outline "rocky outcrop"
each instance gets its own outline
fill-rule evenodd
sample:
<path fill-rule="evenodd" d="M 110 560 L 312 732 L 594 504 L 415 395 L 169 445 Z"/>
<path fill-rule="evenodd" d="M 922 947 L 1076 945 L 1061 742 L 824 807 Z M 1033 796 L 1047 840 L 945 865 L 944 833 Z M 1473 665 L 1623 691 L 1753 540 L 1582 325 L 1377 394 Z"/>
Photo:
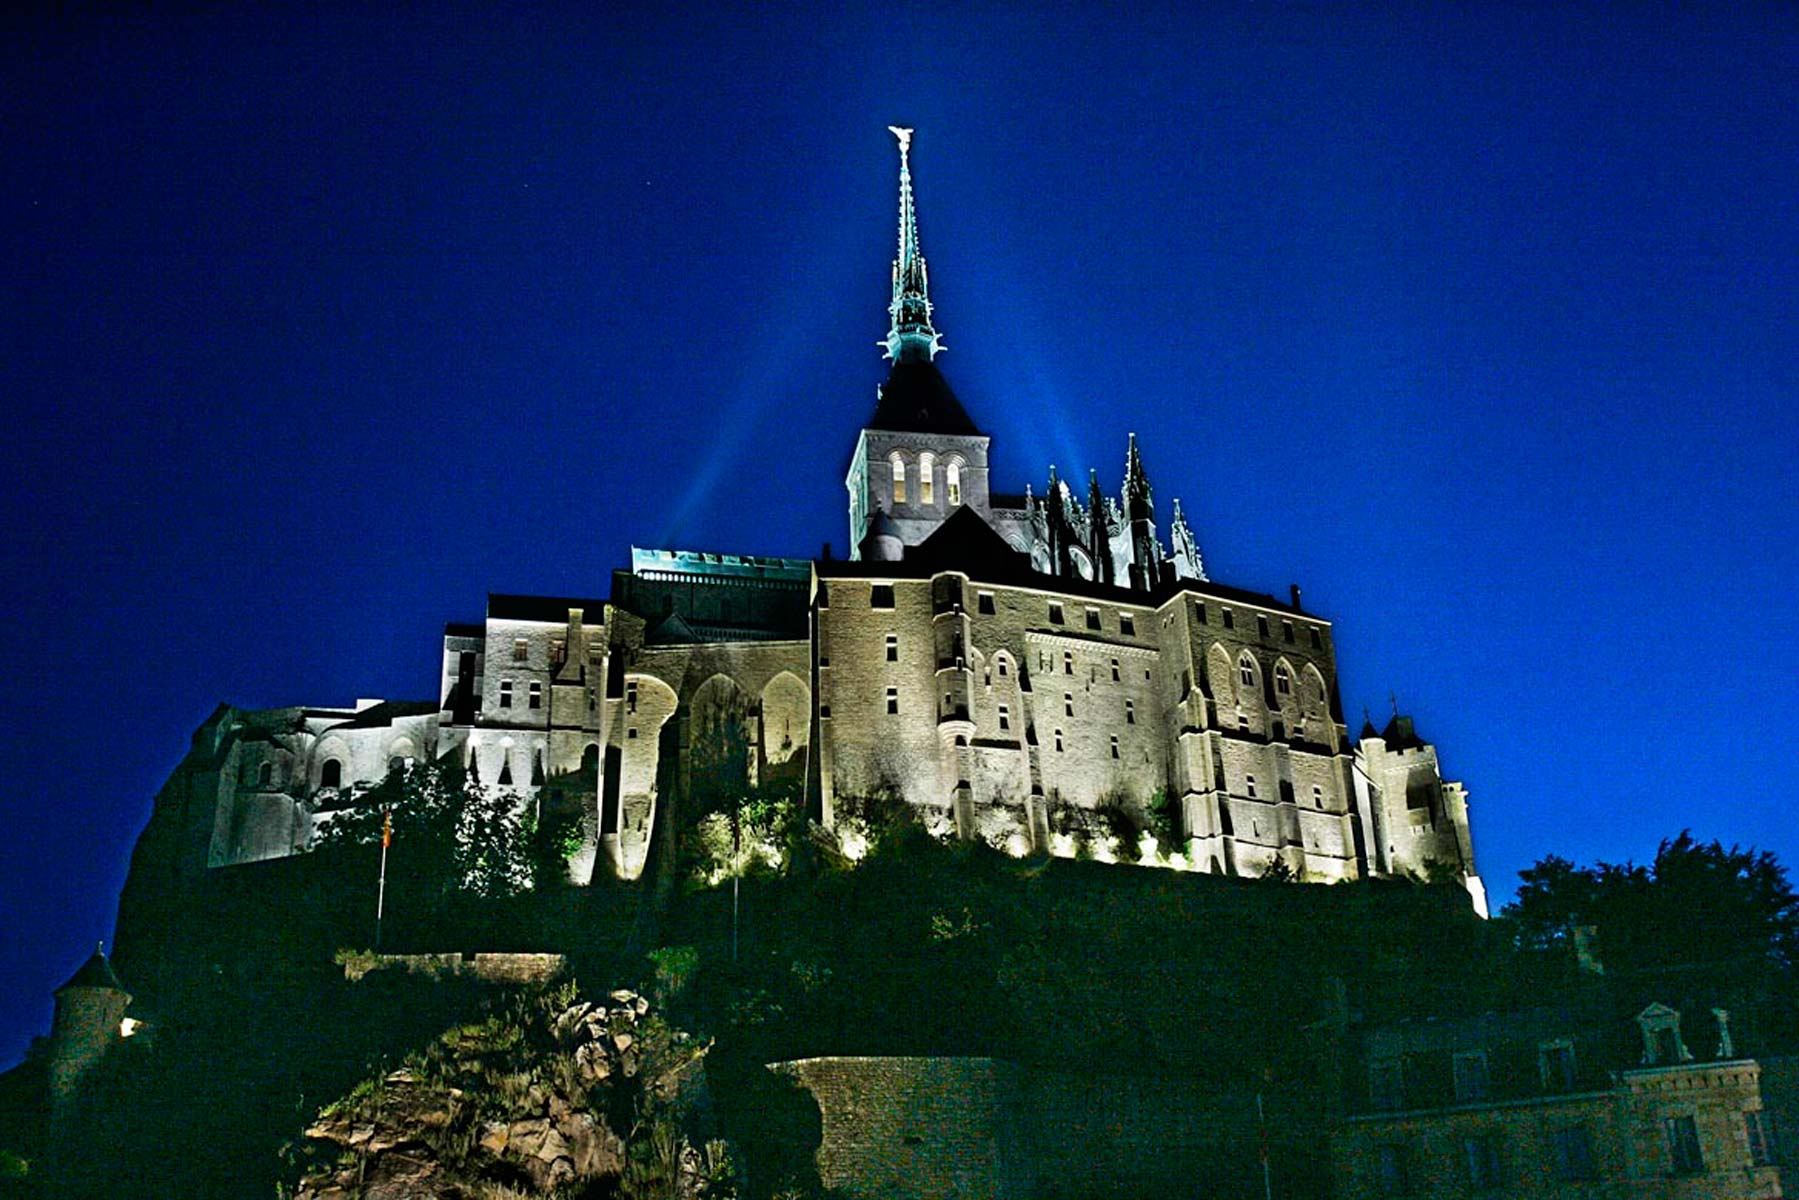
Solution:
<path fill-rule="evenodd" d="M 584 1000 L 571 984 L 537 996 L 514 998 L 504 1010 L 449 1031 L 398 1069 L 369 1080 L 322 1110 L 306 1131 L 293 1195 L 299 1200 L 397 1200 L 402 1197 L 474 1200 L 561 1195 L 612 1182 L 626 1195 L 684 1200 L 726 1200 L 735 1195 L 734 1171 L 723 1143 L 695 1144 L 693 1133 L 705 1099 L 703 1060 L 707 1047 L 669 1026 L 639 994 L 615 990 L 602 1001 Z"/>

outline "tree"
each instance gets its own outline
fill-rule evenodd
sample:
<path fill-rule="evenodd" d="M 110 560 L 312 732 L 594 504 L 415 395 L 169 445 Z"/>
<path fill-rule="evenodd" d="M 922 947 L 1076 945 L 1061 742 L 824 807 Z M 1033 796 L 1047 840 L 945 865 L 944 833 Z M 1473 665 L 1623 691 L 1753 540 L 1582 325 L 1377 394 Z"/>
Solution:
<path fill-rule="evenodd" d="M 1674 967 L 1765 967 L 1784 972 L 1799 968 L 1799 902 L 1784 870 L 1771 853 L 1699 842 L 1686 830 L 1674 839 L 1662 841 L 1651 865 L 1599 863 L 1596 867 L 1578 867 L 1562 857 L 1549 856 L 1519 874 L 1523 883 L 1516 900 L 1500 912 L 1521 949 L 1551 951 L 1571 944 L 1575 927 L 1596 926 L 1601 956 L 1609 970 L 1650 970 Z"/>
<path fill-rule="evenodd" d="M 317 838 L 318 848 L 379 843 L 389 821 L 392 835 L 391 873 L 419 882 L 429 890 L 470 892 L 487 896 L 510 895 L 531 886 L 531 827 L 510 792 L 488 790 L 450 758 L 414 763 L 396 770 L 378 787 L 360 797 L 356 806 L 334 813 Z"/>

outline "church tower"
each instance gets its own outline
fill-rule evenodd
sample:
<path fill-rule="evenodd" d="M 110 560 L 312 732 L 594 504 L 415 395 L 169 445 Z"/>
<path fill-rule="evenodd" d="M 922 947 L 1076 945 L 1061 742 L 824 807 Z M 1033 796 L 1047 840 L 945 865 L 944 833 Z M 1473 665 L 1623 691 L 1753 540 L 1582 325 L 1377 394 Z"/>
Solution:
<path fill-rule="evenodd" d="M 933 309 L 928 293 L 928 270 L 920 245 L 909 163 L 910 128 L 889 127 L 898 140 L 900 154 L 898 252 L 893 265 L 889 332 L 881 344 L 892 364 L 887 381 L 878 388 L 876 411 L 860 435 L 846 482 L 849 495 L 851 558 L 888 559 L 921 542 L 960 507 L 971 507 L 986 520 L 989 514 L 988 461 L 989 438 L 974 425 L 933 360 L 944 347 L 932 321 Z"/>

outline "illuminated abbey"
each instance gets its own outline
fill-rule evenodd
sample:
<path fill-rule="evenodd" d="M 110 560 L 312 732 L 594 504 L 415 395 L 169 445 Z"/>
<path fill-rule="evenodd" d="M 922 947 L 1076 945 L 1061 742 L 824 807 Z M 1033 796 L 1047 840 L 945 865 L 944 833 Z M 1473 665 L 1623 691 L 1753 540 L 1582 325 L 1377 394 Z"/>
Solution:
<path fill-rule="evenodd" d="M 1351 738 L 1341 710 L 1332 622 L 1303 608 L 1297 587 L 1284 599 L 1211 581 L 1177 500 L 1159 524 L 1153 487 L 1134 438 L 1121 437 L 1120 489 L 1056 477 L 1014 493 L 994 490 L 990 441 L 942 374 L 909 167 L 910 130 L 899 129 L 899 232 L 885 343 L 887 374 L 846 476 L 850 553 L 811 561 L 641 548 L 613 576 L 607 598 L 490 595 L 484 619 L 444 627 L 441 672 L 427 700 L 249 711 L 223 705 L 196 734 L 192 751 L 162 792 L 147 835 L 195 870 L 302 853 L 331 819 L 405 763 L 451 756 L 484 785 L 578 819 L 581 847 L 569 864 L 575 882 L 643 873 L 657 823 L 697 781 L 789 785 L 826 830 L 875 796 L 901 797 L 938 836 L 980 839 L 1016 854 L 1076 853 L 1187 870 L 1332 881 L 1378 875 L 1453 873 L 1484 910 L 1462 786 L 1441 778 L 1436 752 L 1403 716 Z"/>

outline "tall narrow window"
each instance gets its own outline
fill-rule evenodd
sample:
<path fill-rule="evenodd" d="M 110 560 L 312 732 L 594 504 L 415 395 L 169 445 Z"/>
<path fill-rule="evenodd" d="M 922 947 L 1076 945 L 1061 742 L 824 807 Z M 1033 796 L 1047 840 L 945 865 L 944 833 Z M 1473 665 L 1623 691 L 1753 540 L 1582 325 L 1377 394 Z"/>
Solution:
<path fill-rule="evenodd" d="M 540 709 L 542 705 L 542 686 L 540 682 L 532 681 L 528 687 L 528 708 L 533 709 Z"/>
<path fill-rule="evenodd" d="M 1254 775 L 1245 775 L 1245 783 L 1246 795 L 1251 798 L 1257 798 L 1258 794 L 1256 779 Z"/>
<path fill-rule="evenodd" d="M 329 758 L 322 764 L 320 776 L 320 787 L 325 788 L 336 788 L 341 786 L 342 780 L 342 763 L 337 758 Z"/>
<path fill-rule="evenodd" d="M 1115 735 L 1110 736 L 1110 757 L 1115 760 L 1120 758 L 1119 738 Z"/>
<path fill-rule="evenodd" d="M 1067 675 L 1073 675 L 1073 659 L 1072 652 L 1064 652 L 1063 658 L 1064 672 Z"/>
<path fill-rule="evenodd" d="M 1086 629 L 1093 631 L 1098 631 L 1101 627 L 1100 611 L 1095 608 L 1088 608 L 1086 611 Z"/>
<path fill-rule="evenodd" d="M 1073 700 L 1072 693 L 1064 693 L 1064 700 L 1065 716 L 1070 717 L 1074 716 L 1073 707 Z"/>
<path fill-rule="evenodd" d="M 1269 637 L 1269 623 L 1266 616 L 1258 614 L 1257 621 L 1258 633 L 1260 637 L 1265 638 Z"/>
<path fill-rule="evenodd" d="M 1763 1110 L 1743 1112 L 1751 1166 L 1771 1166 L 1774 1160 L 1773 1148 L 1774 1144 L 1772 1118 Z"/>
<path fill-rule="evenodd" d="M 1291 683 L 1290 674 L 1284 663 L 1276 666 L 1275 677 L 1276 691 L 1282 695 L 1289 695 L 1291 691 Z"/>
<path fill-rule="evenodd" d="M 928 452 L 919 455 L 919 499 L 921 504 L 930 505 L 934 504 L 934 456 Z"/>
<path fill-rule="evenodd" d="M 1117 658 L 1111 658 L 1110 663 L 1111 679 L 1115 682 L 1120 681 L 1121 676 L 1120 663 Z"/>
<path fill-rule="evenodd" d="M 958 461 L 952 460 L 946 465 L 946 479 L 947 501 L 949 506 L 956 507 L 962 503 L 961 480 L 961 465 Z"/>
<path fill-rule="evenodd" d="M 1232 610 L 1228 608 L 1221 608 L 1220 612 L 1221 616 L 1221 622 L 1224 628 L 1229 629 L 1234 628 L 1234 616 Z"/>
<path fill-rule="evenodd" d="M 1239 662 L 1240 679 L 1242 684 L 1247 687 L 1251 687 L 1256 683 L 1255 668 L 1252 659 L 1246 656 Z"/>
<path fill-rule="evenodd" d="M 890 663 L 898 663 L 898 638 L 896 634 L 888 634 L 885 638 L 885 660 Z"/>
<path fill-rule="evenodd" d="M 1119 631 L 1122 636 L 1134 636 L 1134 618 L 1130 615 L 1121 613 L 1119 616 Z"/>
<path fill-rule="evenodd" d="M 982 615 L 993 615 L 995 611 L 994 593 L 984 591 L 977 594 L 977 612 Z"/>
<path fill-rule="evenodd" d="M 626 705 L 628 713 L 635 714 L 638 710 L 638 684 L 634 682 L 628 682 L 626 686 Z"/>
<path fill-rule="evenodd" d="M 890 687 L 886 689 L 886 710 L 889 715 L 897 714 L 899 710 L 898 703 L 898 689 L 895 687 Z"/>
<path fill-rule="evenodd" d="M 1001 732 L 1010 731 L 1010 722 L 1009 705 L 998 705 L 998 727 Z"/>
<path fill-rule="evenodd" d="M 1057 753 L 1063 752 L 1064 747 L 1062 730 L 1056 729 L 1054 732 L 1054 748 Z"/>
<path fill-rule="evenodd" d="M 1134 701 L 1127 699 L 1125 702 L 1125 716 L 1127 724 L 1135 724 L 1135 718 Z"/>
<path fill-rule="evenodd" d="M 1705 1168 L 1696 1126 L 1696 1118 L 1691 1114 L 1666 1119 L 1664 1123 L 1670 1156 L 1672 1171 L 1677 1174 L 1689 1174 L 1702 1172 Z"/>
<path fill-rule="evenodd" d="M 904 503 L 907 497 L 906 491 L 907 475 L 905 461 L 900 454 L 894 453 L 891 457 L 892 499 L 895 504 Z"/>
<path fill-rule="evenodd" d="M 512 707 L 513 691 L 513 685 L 511 680 L 502 680 L 499 685 L 499 707 L 508 708 Z"/>
<path fill-rule="evenodd" d="M 273 764 L 265 762 L 260 765 L 258 772 L 258 785 L 265 788 L 271 786 L 273 774 Z"/>
<path fill-rule="evenodd" d="M 1292 622 L 1287 620 L 1282 620 L 1282 636 L 1284 642 L 1291 643 L 1295 641 L 1295 631 Z"/>
<path fill-rule="evenodd" d="M 998 659 L 998 673 L 1003 678 L 1008 676 L 1008 662 L 1006 658 L 1002 657 Z"/>
<path fill-rule="evenodd" d="M 1064 623 L 1064 613 L 1063 606 L 1060 602 L 1052 601 L 1049 604 L 1049 619 L 1052 624 L 1060 625 Z"/>

